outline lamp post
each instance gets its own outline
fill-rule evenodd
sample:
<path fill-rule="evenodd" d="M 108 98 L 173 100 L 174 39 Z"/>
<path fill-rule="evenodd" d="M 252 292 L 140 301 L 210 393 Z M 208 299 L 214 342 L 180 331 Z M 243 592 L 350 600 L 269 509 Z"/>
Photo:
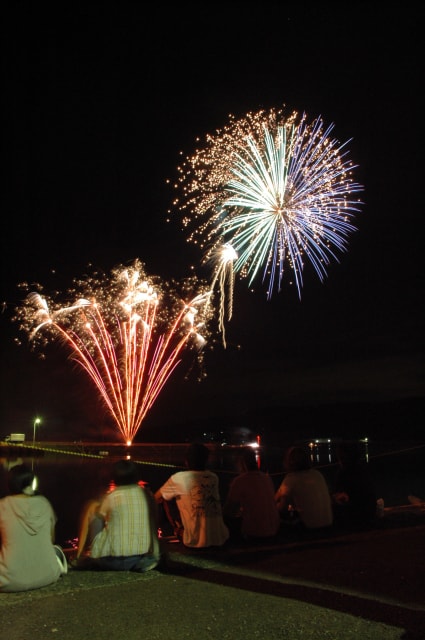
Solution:
<path fill-rule="evenodd" d="M 35 444 L 36 428 L 41 422 L 41 418 L 37 417 L 34 419 L 33 426 L 33 451 L 32 464 L 32 468 L 33 470 L 34 462 L 34 452 Z"/>

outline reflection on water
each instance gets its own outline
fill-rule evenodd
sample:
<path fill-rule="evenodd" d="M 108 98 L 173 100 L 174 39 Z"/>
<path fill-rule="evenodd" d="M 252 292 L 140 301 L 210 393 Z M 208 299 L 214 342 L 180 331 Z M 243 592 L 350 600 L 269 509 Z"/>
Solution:
<path fill-rule="evenodd" d="M 7 494 L 6 478 L 8 469 L 15 464 L 21 463 L 34 464 L 34 469 L 39 481 L 39 490 L 50 500 L 58 518 L 55 540 L 60 544 L 77 536 L 79 514 L 85 502 L 107 490 L 111 480 L 111 467 L 116 460 L 129 454 L 130 449 L 123 450 L 103 445 L 103 454 L 94 456 L 87 449 L 70 453 L 43 451 L 33 458 L 17 455 L 4 446 L 0 452 L 0 498 Z M 386 506 L 406 504 L 408 494 L 425 497 L 425 445 L 421 443 L 415 445 L 396 443 L 372 443 L 360 440 L 361 451 L 374 479 L 378 497 L 382 497 Z M 187 444 L 162 444 L 132 445 L 131 456 L 140 466 L 140 478 L 155 492 L 171 474 L 184 468 L 184 460 Z M 241 447 L 209 444 L 211 453 L 209 465 L 219 476 L 222 499 L 226 496 L 229 484 L 236 473 L 236 458 Z M 313 465 L 320 469 L 331 487 L 337 467 L 336 445 L 341 441 L 318 439 L 301 443 L 308 448 Z M 270 474 L 277 489 L 283 477 L 283 458 L 284 452 L 283 448 L 259 446 L 256 450 L 257 462 L 260 468 Z"/>
<path fill-rule="evenodd" d="M 339 440 L 323 438 L 324 439 L 315 439 L 308 442 L 307 445 L 310 451 L 310 459 L 313 466 L 318 466 L 337 463 L 338 461 L 337 451 L 338 445 L 343 441 Z M 358 441 L 359 453 L 360 457 L 366 462 L 369 462 L 369 443 L 367 437 Z"/>

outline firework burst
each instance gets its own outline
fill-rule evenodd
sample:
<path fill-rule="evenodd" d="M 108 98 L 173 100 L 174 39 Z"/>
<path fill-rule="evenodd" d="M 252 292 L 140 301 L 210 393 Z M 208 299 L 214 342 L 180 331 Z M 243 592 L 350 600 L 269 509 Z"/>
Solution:
<path fill-rule="evenodd" d="M 73 304 L 60 306 L 42 294 L 42 288 L 29 292 L 26 284 L 21 285 L 27 294 L 23 304 L 17 308 L 14 319 L 28 336 L 32 345 L 43 349 L 48 343 L 58 340 L 68 348 L 72 358 L 89 376 L 127 444 L 132 442 L 146 415 L 180 361 L 184 347 L 190 347 L 199 358 L 206 341 L 208 321 L 210 317 L 210 291 L 204 286 L 200 292 L 196 279 L 188 279 L 181 286 L 185 300 L 176 295 L 172 285 L 162 285 L 157 278 L 147 276 L 143 264 L 137 260 L 132 267 L 118 267 L 112 271 L 112 277 L 96 274 L 83 280 L 75 280 L 73 288 L 67 292 Z M 194 295 L 194 286 L 198 286 L 198 293 Z"/>
<path fill-rule="evenodd" d="M 183 226 L 189 230 L 188 241 L 196 243 L 203 249 L 205 261 L 215 261 L 213 282 L 222 285 L 223 268 L 229 275 L 228 251 L 233 250 L 231 269 L 252 284 L 258 273 L 267 284 L 267 296 L 269 300 L 275 290 L 280 290 L 285 269 L 289 269 L 293 274 L 299 297 L 303 284 L 303 272 L 306 260 L 311 263 L 322 281 L 332 258 L 338 261 L 338 252 L 346 251 L 350 234 L 356 230 L 352 219 L 362 203 L 353 196 L 364 188 L 351 177 L 356 166 L 349 160 L 346 146 L 330 136 L 335 125 L 325 128 L 321 116 L 309 124 L 304 113 L 300 118 L 295 111 L 286 118 L 282 110 L 271 109 L 249 114 L 238 120 L 231 116 L 229 124 L 214 135 L 207 135 L 205 144 L 178 167 L 179 178 L 175 188 L 181 193 L 172 203 L 183 215 Z M 224 265 L 222 249 L 227 247 L 227 257 Z"/>

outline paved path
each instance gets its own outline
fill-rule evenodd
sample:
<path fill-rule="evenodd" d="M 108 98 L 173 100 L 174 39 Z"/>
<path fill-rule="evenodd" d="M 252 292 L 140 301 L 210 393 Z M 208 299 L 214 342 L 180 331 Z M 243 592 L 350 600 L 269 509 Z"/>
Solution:
<path fill-rule="evenodd" d="M 425 640 L 425 523 L 419 520 L 406 526 L 393 526 L 366 532 L 298 542 L 282 541 L 275 545 L 229 548 L 216 551 L 190 552 L 179 543 L 164 542 L 168 564 L 163 571 L 154 570 L 145 574 L 81 571 L 71 570 L 53 586 L 26 593 L 0 594 L 0 640 L 43 640 L 53 637 L 63 640 L 91 639 L 96 640 L 134 640 L 146 637 L 150 640 L 211 639 L 248 640 L 252 639 L 325 640 Z"/>

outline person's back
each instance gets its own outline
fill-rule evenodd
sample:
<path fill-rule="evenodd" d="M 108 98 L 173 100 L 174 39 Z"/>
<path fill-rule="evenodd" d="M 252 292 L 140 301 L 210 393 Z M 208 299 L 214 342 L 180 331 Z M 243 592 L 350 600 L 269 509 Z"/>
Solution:
<path fill-rule="evenodd" d="M 254 451 L 247 448 L 239 462 L 240 466 L 240 475 L 234 478 L 230 485 L 224 508 L 225 520 L 234 525 L 240 520 L 240 532 L 243 538 L 269 538 L 276 535 L 280 526 L 280 515 L 275 500 L 275 492 L 272 478 L 258 468 Z"/>
<path fill-rule="evenodd" d="M 62 573 L 53 544 L 54 530 L 56 521 L 56 517 L 49 501 L 43 495 L 37 495 L 34 489 L 35 475 L 26 465 L 20 465 L 12 468 L 9 474 L 9 483 L 11 494 L 0 500 L 0 591 L 8 592 L 23 591 L 40 588 L 56 582 Z"/>
<path fill-rule="evenodd" d="M 138 484 L 136 466 L 132 461 L 122 460 L 115 463 L 114 468 L 113 480 L 115 484 L 114 490 L 107 494 L 102 501 L 97 512 L 105 521 L 105 526 L 93 539 L 90 551 L 90 558 L 101 568 L 115 570 L 147 571 L 155 566 L 159 561 L 160 555 L 157 534 L 156 507 L 152 494 Z"/>
<path fill-rule="evenodd" d="M 287 453 L 285 463 L 287 473 L 278 490 L 275 497 L 279 509 L 282 513 L 291 506 L 295 510 L 304 526 L 308 529 L 320 529 L 331 526 L 333 522 L 332 504 L 329 489 L 324 477 L 317 469 L 312 468 L 307 453 L 300 447 L 292 447 Z"/>
<path fill-rule="evenodd" d="M 188 448 L 186 459 L 188 470 L 177 472 L 170 477 L 154 495 L 158 503 L 175 499 L 177 504 L 183 527 L 183 542 L 184 546 L 200 548 L 214 546 L 222 546 L 230 536 L 223 519 L 219 490 L 218 475 L 205 468 L 209 453 L 208 448 L 201 444 L 195 443 Z"/>

